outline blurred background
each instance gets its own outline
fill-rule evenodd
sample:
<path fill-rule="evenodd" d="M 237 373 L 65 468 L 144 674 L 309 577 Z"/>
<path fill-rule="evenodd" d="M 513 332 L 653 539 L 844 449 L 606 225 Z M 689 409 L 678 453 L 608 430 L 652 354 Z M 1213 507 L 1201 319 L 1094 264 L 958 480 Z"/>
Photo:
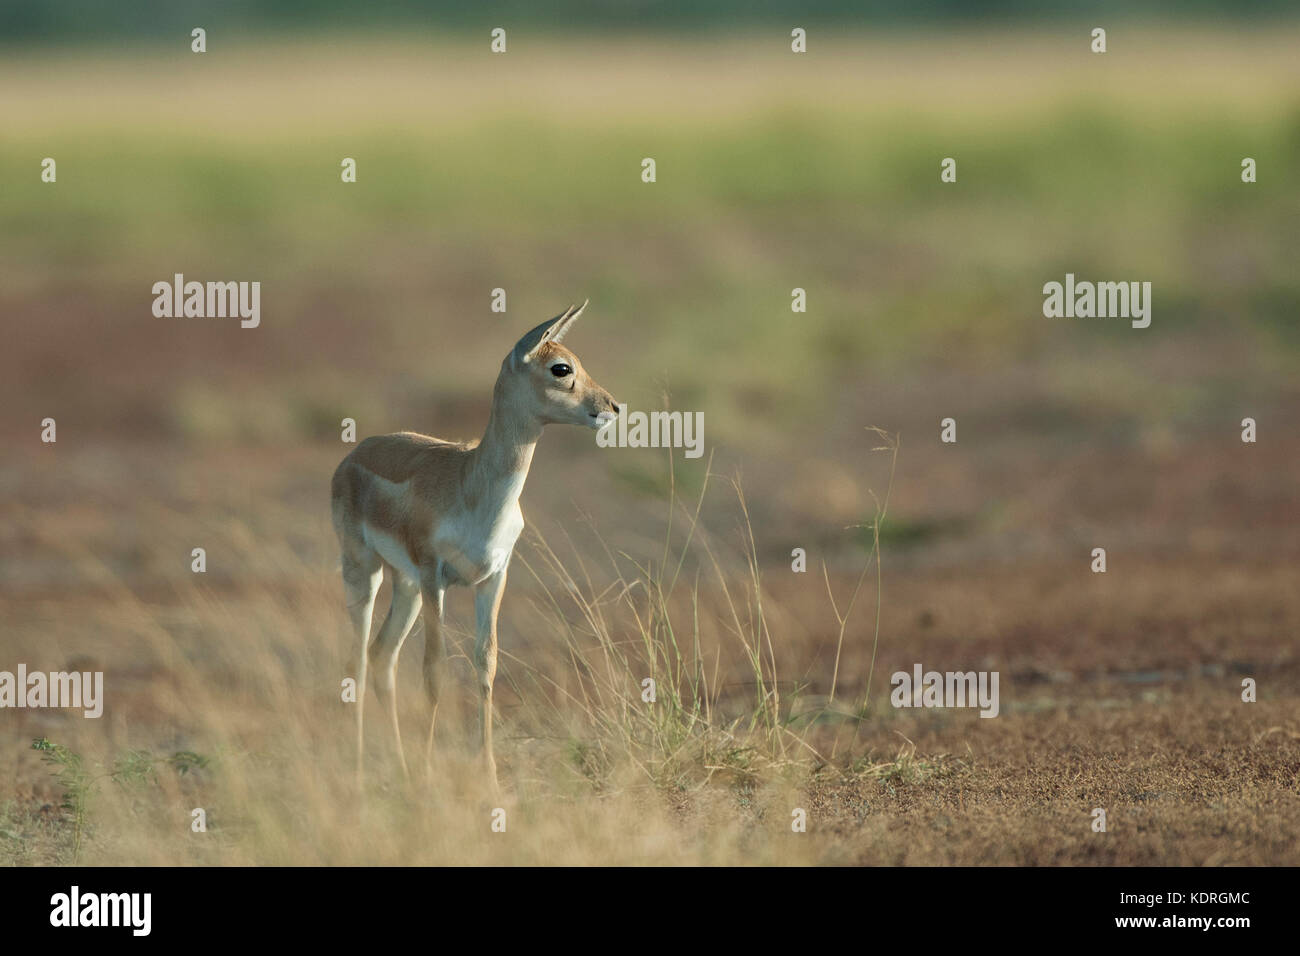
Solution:
<path fill-rule="evenodd" d="M 467 439 L 481 434 L 500 360 L 522 332 L 573 302 L 592 301 L 569 343 L 598 380 L 632 408 L 703 411 L 706 457 L 670 466 L 662 450 L 596 449 L 591 434 L 552 428 L 541 443 L 523 502 L 530 523 L 590 548 L 587 521 L 616 552 L 656 561 L 669 494 L 692 499 L 708 469 L 742 480 L 786 678 L 812 695 L 827 693 L 837 628 L 825 587 L 850 588 L 868 552 L 875 502 L 890 488 L 877 694 L 890 670 L 913 663 L 1003 668 L 1003 693 L 1028 708 L 1060 680 L 1110 680 L 1124 700 L 1130 675 L 1274 675 L 1295 693 L 1300 270 L 1300 25 L 1284 3 L 1070 4 L 853 4 L 842 2 L 461 4 L 139 3 L 129 10 L 88 2 L 0 5 L 0 380 L 2 613 L 7 657 L 50 668 L 84 657 L 114 668 L 129 720 L 110 732 L 184 742 L 204 725 L 175 669 L 250 631 L 270 635 L 308 616 L 326 693 L 350 652 L 337 587 L 327 490 L 346 416 L 362 436 L 405 429 Z M 1042 285 L 1070 272 L 1080 279 L 1152 282 L 1152 322 L 1044 318 Z M 153 317 L 153 282 L 186 279 L 261 281 L 261 324 Z M 530 579 L 516 574 L 504 602 L 503 647 L 527 655 Z M 849 630 L 840 688 L 861 695 L 871 672 L 870 614 Z M 703 518 L 726 536 L 739 522 L 733 494 L 706 495 Z M 15 760 L 38 723 L 60 715 L 3 715 Z M 237 655 L 205 672 L 228 690 L 244 681 Z M 889 463 L 868 425 L 902 436 L 891 487 Z M 209 555 L 198 606 L 189 553 L 200 545 Z M 1091 548 L 1108 548 L 1108 575 L 1089 574 Z M 808 550 L 809 574 L 789 571 L 794 547 Z M 507 30 L 507 54 L 489 52 L 491 28 Z M 957 444 L 940 444 L 939 422 L 957 420 Z M 807 28 L 807 54 L 791 53 L 792 28 Z M 39 441 L 44 417 L 57 419 L 57 445 Z M 207 53 L 191 53 L 191 28 L 206 28 Z M 1258 444 L 1239 440 L 1246 416 L 1258 421 Z M 1108 53 L 1089 50 L 1095 26 L 1107 29 Z M 57 184 L 40 181 L 42 158 L 57 160 Z M 939 181 L 944 157 L 957 159 L 957 183 Z M 1242 158 L 1257 160 L 1258 182 L 1241 182 Z M 344 157 L 356 159 L 357 183 L 339 181 Z M 641 182 L 642 158 L 656 159 L 657 182 Z M 806 289 L 807 312 L 791 313 L 793 288 Z M 496 287 L 507 290 L 507 312 L 490 310 Z"/>

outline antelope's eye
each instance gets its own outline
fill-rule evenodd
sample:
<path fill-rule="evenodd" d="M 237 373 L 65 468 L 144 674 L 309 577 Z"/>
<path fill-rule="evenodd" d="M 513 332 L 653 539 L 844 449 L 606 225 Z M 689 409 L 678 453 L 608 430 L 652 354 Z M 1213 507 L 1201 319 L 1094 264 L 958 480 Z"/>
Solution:
<path fill-rule="evenodd" d="M 557 378 L 562 378 L 571 375 L 573 370 L 569 365 L 562 363 L 558 363 L 550 366 L 550 370 L 553 376 Z"/>

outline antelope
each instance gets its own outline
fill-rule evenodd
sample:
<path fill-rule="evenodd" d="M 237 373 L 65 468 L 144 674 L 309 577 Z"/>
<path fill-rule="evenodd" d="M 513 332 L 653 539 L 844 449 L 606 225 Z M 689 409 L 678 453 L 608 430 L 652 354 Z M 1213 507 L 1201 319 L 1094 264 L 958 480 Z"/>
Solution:
<path fill-rule="evenodd" d="M 403 776 L 410 779 L 402 745 L 395 691 L 397 657 L 423 606 L 426 640 L 422 674 L 430 712 L 424 763 L 431 777 L 434 734 L 440 691 L 440 665 L 446 654 L 443 627 L 444 594 L 448 586 L 463 585 L 473 588 L 476 626 L 473 658 L 479 691 L 479 752 L 490 787 L 498 789 L 492 742 L 492 690 L 497 664 L 497 619 L 512 551 L 525 524 L 519 502 L 538 440 L 546 424 L 574 424 L 600 430 L 618 418 L 619 403 L 587 374 L 576 355 L 559 343 L 585 308 L 586 302 L 534 327 L 519 340 L 502 362 L 484 435 L 478 442 L 453 442 L 411 432 L 368 437 L 343 459 L 332 478 L 332 520 L 339 541 L 345 600 L 359 648 L 356 704 L 357 780 L 363 782 L 363 711 L 368 662 L 375 667 L 378 703 L 388 712 Z M 370 642 L 373 610 L 385 567 L 392 586 L 392 601 L 374 643 Z"/>

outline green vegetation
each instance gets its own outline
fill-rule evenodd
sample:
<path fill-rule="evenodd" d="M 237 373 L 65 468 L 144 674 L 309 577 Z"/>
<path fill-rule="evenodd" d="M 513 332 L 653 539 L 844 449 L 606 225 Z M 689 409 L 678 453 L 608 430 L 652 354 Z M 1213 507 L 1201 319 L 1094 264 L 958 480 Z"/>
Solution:
<path fill-rule="evenodd" d="M 69 827 L 61 831 L 69 846 L 63 847 L 72 865 L 78 862 L 88 827 L 90 806 L 101 781 L 110 781 L 126 790 L 136 790 L 147 785 L 159 786 L 159 768 L 168 768 L 180 777 L 209 766 L 210 758 L 188 751 L 179 751 L 163 757 L 140 749 L 126 751 L 116 758 L 111 769 L 101 768 L 98 773 L 84 762 L 82 755 L 61 744 L 56 744 L 42 737 L 34 740 L 31 747 L 38 752 L 57 778 L 62 791 L 60 809 L 65 812 Z M 21 843 L 21 835 L 10 831 L 10 838 Z"/>
<path fill-rule="evenodd" d="M 1178 45 L 1142 35 L 1140 63 L 1117 54 L 1105 79 L 1079 80 L 1092 61 L 1044 62 L 1045 38 L 1010 38 L 1006 74 L 971 80 L 943 57 L 990 38 L 945 39 L 927 66 L 872 63 L 927 48 L 923 41 L 836 40 L 805 71 L 739 40 L 638 51 L 620 40 L 601 40 L 587 65 L 560 49 L 497 62 L 457 49 L 375 43 L 332 57 L 330 46 L 296 45 L 273 60 L 257 45 L 205 60 L 153 52 L 90 61 L 91 93 L 59 70 L 82 70 L 79 56 L 41 64 L 30 78 L 51 88 L 17 108 L 0 161 L 0 275 L 13 294 L 36 297 L 55 286 L 128 340 L 160 330 L 146 308 L 150 283 L 180 270 L 201 277 L 255 277 L 263 281 L 278 374 L 277 395 L 246 395 L 264 410 L 263 437 L 312 432 L 351 384 L 338 356 L 371 349 L 444 394 L 480 394 L 472 362 L 430 370 L 430 341 L 488 319 L 488 289 L 507 286 L 515 310 L 591 295 L 604 333 L 638 341 L 618 372 L 644 385 L 631 401 L 658 408 L 660 391 L 709 407 L 712 434 L 745 445 L 815 414 L 830 384 L 937 361 L 950 365 L 1118 348 L 1143 340 L 1121 323 L 1043 320 L 1041 284 L 1066 274 L 1154 282 L 1154 327 L 1146 339 L 1208 327 L 1239 335 L 1261 363 L 1275 348 L 1294 356 L 1300 291 L 1293 260 L 1300 236 L 1300 110 L 1281 52 L 1295 35 L 1280 29 L 1274 41 L 1250 34 L 1239 51 L 1196 33 Z M 202 383 L 162 383 L 182 409 L 159 423 L 174 432 L 208 427 L 193 405 Z M 47 154 L 60 162 L 57 186 L 40 183 L 36 164 Z M 359 183 L 339 183 L 339 161 L 358 158 Z M 958 158 L 958 183 L 939 183 L 939 160 Z M 1259 182 L 1240 183 L 1241 156 L 1259 161 Z M 808 313 L 790 314 L 793 287 L 808 289 Z M 641 183 L 640 160 L 656 158 L 658 182 Z M 747 56 L 760 71 L 738 87 L 733 78 Z M 773 382 L 772 357 L 799 373 Z M 662 75 L 654 57 L 671 56 L 681 69 Z M 714 89 L 715 105 L 701 108 L 695 90 Z M 611 89 L 606 98 L 590 87 L 598 70 Z"/>

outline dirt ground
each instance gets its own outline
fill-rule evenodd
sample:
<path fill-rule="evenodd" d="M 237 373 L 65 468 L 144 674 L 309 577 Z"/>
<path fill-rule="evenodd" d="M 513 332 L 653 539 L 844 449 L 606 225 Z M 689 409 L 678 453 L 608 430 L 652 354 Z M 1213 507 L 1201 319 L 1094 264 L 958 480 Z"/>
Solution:
<path fill-rule="evenodd" d="M 793 471 L 759 452 L 742 461 L 780 690 L 807 750 L 798 770 L 756 770 L 739 761 L 656 791 L 666 828 L 687 838 L 674 850 L 552 851 L 559 859 L 907 864 L 1295 864 L 1300 857 L 1300 680 L 1294 468 L 1300 441 L 1284 427 L 1300 406 L 1285 390 L 1276 395 L 1266 441 L 1244 446 L 1229 421 L 1091 448 L 1060 442 L 1050 452 L 1013 427 L 966 451 L 921 438 L 930 409 L 913 409 L 907 419 L 885 528 L 880 645 L 872 670 L 872 585 L 846 631 L 835 706 L 826 707 L 838 635 L 820 563 L 841 607 L 861 565 L 864 488 L 885 489 L 880 454 L 814 455 Z M 18 447 L 4 465 L 5 656 L 34 668 L 104 669 L 110 703 L 103 721 L 82 721 L 53 710 L 4 713 L 3 850 L 16 863 L 68 859 L 68 816 L 61 787 L 29 743 L 42 735 L 106 764 L 130 748 L 202 751 L 219 739 L 266 747 L 287 720 L 305 721 L 315 751 L 295 759 L 346 766 L 349 723 L 326 703 L 351 654 L 339 605 L 324 486 L 340 449 L 328 441 L 275 454 L 264 448 L 216 451 L 163 442 L 57 448 Z M 560 676 L 572 664 L 535 624 L 541 584 L 517 571 L 503 606 L 504 663 L 498 699 L 503 775 L 521 803 L 546 806 L 555 788 L 526 784 L 543 688 L 524 680 L 526 666 Z M 662 502 L 636 503 L 589 457 L 574 480 L 602 491 L 579 501 L 556 479 L 577 444 L 547 436 L 524 507 L 544 534 L 566 533 L 579 552 L 592 549 L 579 515 L 632 555 L 655 555 Z M 996 720 L 969 710 L 896 709 L 888 705 L 890 673 L 924 669 L 999 671 L 1001 700 Z M 718 631 L 719 708 L 750 693 L 744 666 Z M 140 857 L 114 841 L 112 811 L 93 825 L 81 858 L 110 863 Z M 462 652 L 469 607 L 454 592 L 449 606 L 462 654 L 452 665 L 463 688 L 469 672 Z M 419 627 L 402 659 L 406 701 L 418 701 Z M 705 518 L 724 531 L 736 521 L 725 495 L 708 495 Z M 784 835 L 793 805 L 808 810 L 807 841 L 794 845 Z M 189 548 L 202 540 L 210 567 L 200 586 L 189 570 Z M 854 404 L 850 397 L 826 444 L 855 432 Z M 809 549 L 809 572 L 793 573 L 787 554 L 796 545 Z M 1092 546 L 1108 548 L 1107 573 L 1090 571 Z M 324 856 L 324 861 L 368 859 L 360 849 Z M 1242 679 L 1256 682 L 1258 701 L 1242 702 Z M 1094 809 L 1106 810 L 1106 833 L 1092 831 Z M 718 850 L 700 835 L 713 830 L 729 834 Z M 813 506 L 800 482 L 823 493 Z M 394 852 L 388 862 L 427 861 Z M 966 402 L 981 414 L 978 390 Z"/>

